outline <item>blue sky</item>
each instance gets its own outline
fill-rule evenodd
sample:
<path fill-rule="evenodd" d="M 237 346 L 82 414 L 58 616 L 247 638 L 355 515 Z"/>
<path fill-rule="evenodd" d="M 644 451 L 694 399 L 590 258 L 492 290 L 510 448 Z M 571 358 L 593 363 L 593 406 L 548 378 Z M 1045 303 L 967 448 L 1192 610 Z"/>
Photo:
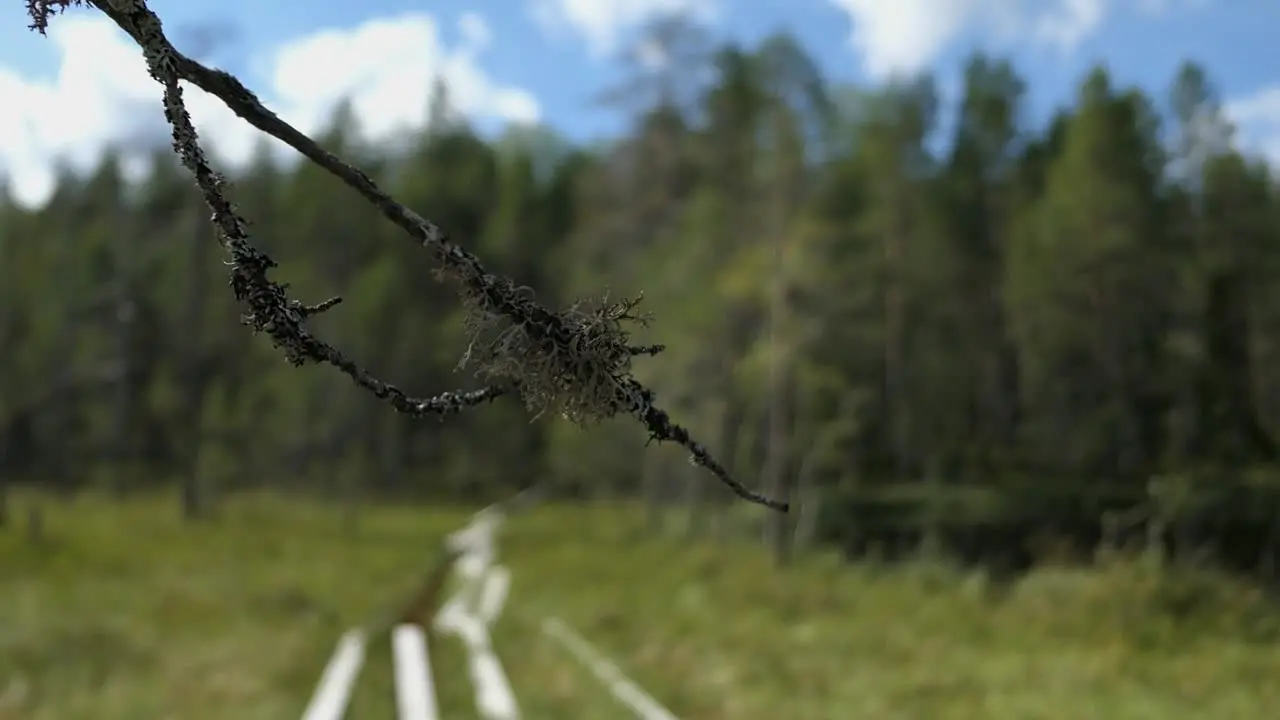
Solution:
<path fill-rule="evenodd" d="M 205 45 L 209 61 L 238 73 L 286 117 L 305 127 L 314 125 L 340 93 L 358 95 L 357 110 L 378 138 L 420 121 L 425 89 L 405 90 L 442 70 L 450 80 L 464 112 L 491 126 L 506 120 L 539 119 L 576 138 L 600 137 L 618 126 L 620 114 L 591 106 L 590 96 L 620 78 L 616 55 L 644 19 L 663 9 L 685 8 L 706 19 L 715 36 L 752 42 L 780 29 L 798 36 L 832 79 L 873 84 L 893 72 L 933 69 L 944 88 L 954 85 L 961 60 L 976 48 L 1012 57 L 1028 82 L 1033 116 L 1043 118 L 1052 107 L 1070 100 L 1079 77 L 1095 62 L 1106 62 L 1119 82 L 1139 85 L 1161 99 L 1181 59 L 1192 58 L 1205 64 L 1242 122 L 1246 139 L 1256 147 L 1280 150 L 1280 53 L 1273 41 L 1280 24 L 1280 2 L 1271 0 L 698 0 L 288 0 L 153 0 L 151 6 L 164 20 L 176 44 L 188 48 Z M 0 11 L 0 97 L 18 100 L 0 109 L 0 168 L 34 189 L 41 164 L 59 153 L 86 164 L 104 142 L 164 131 L 144 102 L 158 93 L 124 39 L 87 11 L 55 19 L 49 39 L 27 30 L 20 3 L 10 1 Z M 229 156 L 243 155 L 251 136 L 210 102 L 196 103 L 192 114 Z M 196 28 L 213 29 L 217 42 L 202 42 Z"/>

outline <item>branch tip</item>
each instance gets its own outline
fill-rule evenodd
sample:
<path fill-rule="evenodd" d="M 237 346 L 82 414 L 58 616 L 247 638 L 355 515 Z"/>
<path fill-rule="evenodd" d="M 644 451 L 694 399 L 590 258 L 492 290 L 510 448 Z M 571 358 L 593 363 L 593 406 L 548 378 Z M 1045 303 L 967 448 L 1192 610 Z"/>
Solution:
<path fill-rule="evenodd" d="M 305 318 L 321 314 L 343 302 L 342 296 L 335 296 L 314 305 L 303 305 L 294 301 L 296 309 Z"/>

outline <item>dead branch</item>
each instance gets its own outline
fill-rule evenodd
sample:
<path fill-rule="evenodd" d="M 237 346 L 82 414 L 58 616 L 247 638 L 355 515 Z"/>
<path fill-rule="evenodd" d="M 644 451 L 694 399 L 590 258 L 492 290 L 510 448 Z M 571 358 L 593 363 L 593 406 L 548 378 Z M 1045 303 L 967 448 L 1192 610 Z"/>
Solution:
<path fill-rule="evenodd" d="M 656 347 L 638 348 L 630 344 L 627 326 L 647 320 L 631 312 L 639 300 L 581 302 L 557 314 L 537 303 L 528 289 L 487 271 L 478 258 L 452 242 L 441 228 L 413 212 L 382 191 L 366 174 L 327 151 L 265 107 L 253 93 L 231 74 L 207 67 L 179 52 L 165 36 L 161 21 L 142 0 L 26 0 L 33 28 L 43 34 L 52 15 L 71 5 L 87 4 L 104 13 L 140 45 L 150 74 L 163 88 L 164 113 L 172 129 L 174 151 L 196 180 L 229 259 L 232 292 L 248 311 L 242 320 L 256 333 L 265 333 L 293 365 L 315 362 L 333 365 L 359 385 L 400 412 L 416 416 L 457 412 L 507 394 L 518 394 L 532 413 L 555 411 L 580 425 L 626 413 L 642 422 L 652 440 L 675 442 L 688 450 L 694 463 L 705 467 L 743 499 L 786 512 L 788 504 L 757 494 L 734 480 L 709 452 L 654 404 L 654 394 L 631 375 L 632 357 L 656 352 Z M 287 287 L 266 276 L 277 263 L 250 243 L 245 223 L 226 196 L 227 181 L 210 167 L 184 103 L 180 82 L 184 80 L 215 96 L 246 122 L 287 144 L 359 193 L 437 259 L 439 276 L 456 287 L 469 314 L 466 324 L 472 340 L 463 362 L 476 364 L 476 373 L 495 382 L 480 391 L 446 393 L 420 400 L 377 378 L 335 348 L 309 333 L 305 320 L 338 304 L 338 297 L 310 307 L 287 296 Z"/>

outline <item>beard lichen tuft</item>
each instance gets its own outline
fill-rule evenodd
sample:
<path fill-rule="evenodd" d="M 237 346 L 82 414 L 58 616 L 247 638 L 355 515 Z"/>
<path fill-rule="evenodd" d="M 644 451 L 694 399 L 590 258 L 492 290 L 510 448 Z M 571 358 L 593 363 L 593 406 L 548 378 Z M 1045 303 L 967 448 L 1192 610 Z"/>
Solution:
<path fill-rule="evenodd" d="M 632 360 L 637 353 L 630 341 L 632 328 L 647 326 L 650 316 L 635 311 L 643 296 L 613 301 L 607 295 L 582 300 L 554 314 L 524 312 L 523 303 L 533 303 L 526 290 L 496 277 L 502 291 L 494 294 L 462 293 L 462 303 L 467 312 L 464 325 L 469 345 L 458 366 L 470 369 L 486 382 L 511 384 L 517 388 L 528 410 L 537 417 L 548 413 L 560 415 L 578 425 L 589 425 L 630 411 L 630 403 L 621 398 L 632 372 Z M 643 354 L 652 354 L 658 346 L 650 346 Z"/>

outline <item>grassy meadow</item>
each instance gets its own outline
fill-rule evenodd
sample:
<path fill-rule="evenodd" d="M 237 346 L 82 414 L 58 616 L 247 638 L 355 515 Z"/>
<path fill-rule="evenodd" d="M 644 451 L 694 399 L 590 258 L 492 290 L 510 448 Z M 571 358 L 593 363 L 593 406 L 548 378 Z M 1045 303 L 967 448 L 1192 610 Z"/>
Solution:
<path fill-rule="evenodd" d="M 539 630 L 547 616 L 563 620 L 682 720 L 928 720 L 1261 719 L 1280 709 L 1280 614 L 1255 590 L 1202 572 L 1158 571 L 1137 560 L 1116 561 L 1096 570 L 1046 568 L 1007 588 L 931 564 L 892 569 L 843 565 L 830 555 L 807 556 L 785 571 L 776 571 L 756 546 L 741 542 L 644 537 L 639 514 L 626 508 L 543 506 L 506 527 L 500 557 L 513 574 L 512 593 L 492 637 L 527 720 L 621 720 L 632 716 L 570 653 Z M 212 520 L 183 525 L 174 499 L 112 503 L 97 499 L 39 500 L 45 512 L 44 539 L 33 544 L 22 531 L 22 508 L 36 498 L 18 497 L 12 526 L 0 530 L 0 720 L 297 719 L 340 634 L 412 592 L 433 560 L 442 535 L 461 526 L 473 509 L 364 508 L 355 530 L 344 524 L 340 508 L 262 496 L 226 501 Z M 448 637 L 432 639 L 432 660 L 444 718 L 476 719 L 461 642 Z M 348 718 L 379 720 L 394 717 L 389 640 L 381 636 L 371 645 Z"/>

